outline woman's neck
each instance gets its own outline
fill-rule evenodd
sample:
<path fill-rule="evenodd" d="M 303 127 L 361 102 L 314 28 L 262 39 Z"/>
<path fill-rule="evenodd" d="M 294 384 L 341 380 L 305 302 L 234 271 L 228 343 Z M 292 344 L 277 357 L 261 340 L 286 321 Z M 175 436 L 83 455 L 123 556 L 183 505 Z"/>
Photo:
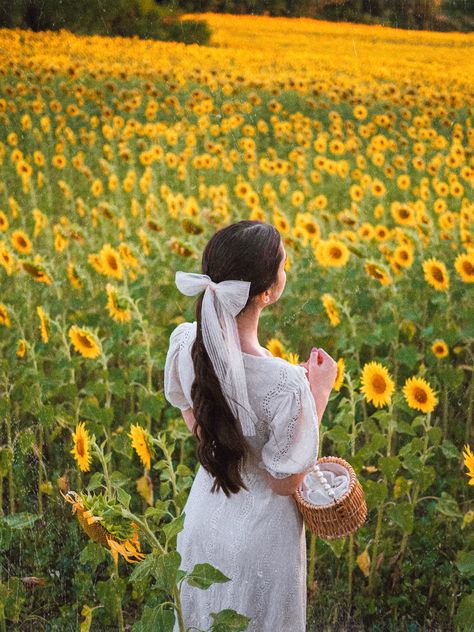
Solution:
<path fill-rule="evenodd" d="M 261 309 L 247 310 L 236 317 L 236 324 L 238 329 L 241 347 L 241 350 L 245 353 L 257 355 L 261 355 L 263 349 L 258 340 L 258 326 Z"/>

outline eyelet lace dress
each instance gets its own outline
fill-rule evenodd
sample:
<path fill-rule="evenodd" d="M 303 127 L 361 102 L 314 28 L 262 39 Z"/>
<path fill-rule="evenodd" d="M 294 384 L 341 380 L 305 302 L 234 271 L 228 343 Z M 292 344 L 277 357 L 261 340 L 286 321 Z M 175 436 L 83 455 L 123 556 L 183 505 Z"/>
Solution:
<path fill-rule="evenodd" d="M 247 628 L 248 632 L 304 632 L 306 628 L 306 567 L 307 559 L 304 523 L 293 498 L 274 493 L 266 481 L 262 470 L 266 469 L 273 477 L 281 479 L 296 473 L 309 472 L 317 461 L 319 441 L 319 427 L 315 405 L 304 368 L 277 357 L 259 357 L 243 353 L 249 401 L 258 419 L 255 437 L 246 437 L 251 456 L 241 475 L 249 491 L 242 489 L 228 498 L 221 490 L 211 493 L 213 478 L 200 464 L 184 508 L 184 529 L 177 535 L 177 549 L 182 559 L 180 568 L 190 572 L 197 563 L 210 563 L 231 579 L 227 582 L 215 584 L 204 590 L 182 583 L 181 596 L 185 627 L 209 628 L 213 622 L 210 613 L 229 608 L 252 619 Z M 195 338 L 197 323 L 182 322 L 172 331 L 165 367 L 165 398 L 182 411 L 193 407 L 190 394 L 194 376 L 191 348 Z M 180 630 L 176 622 L 174 632 Z"/>

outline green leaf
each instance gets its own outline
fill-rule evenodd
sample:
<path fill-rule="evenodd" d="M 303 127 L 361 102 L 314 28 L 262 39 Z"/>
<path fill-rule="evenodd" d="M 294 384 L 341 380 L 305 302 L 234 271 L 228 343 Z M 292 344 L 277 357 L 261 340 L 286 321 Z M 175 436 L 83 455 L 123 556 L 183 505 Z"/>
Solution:
<path fill-rule="evenodd" d="M 183 464 L 179 464 L 177 467 L 176 472 L 178 476 L 192 476 L 193 474 L 192 470 L 187 466 Z"/>
<path fill-rule="evenodd" d="M 460 627 L 461 631 L 472 631 L 474 628 L 474 591 L 473 591 L 462 599 L 456 612 L 454 619 L 455 624 Z"/>
<path fill-rule="evenodd" d="M 437 445 L 440 443 L 442 435 L 442 429 L 437 426 L 430 428 L 427 432 L 428 435 L 433 445 Z"/>
<path fill-rule="evenodd" d="M 398 471 L 400 467 L 400 458 L 397 456 L 381 456 L 378 460 L 378 465 L 380 469 L 386 476 L 389 481 L 393 482 Z"/>
<path fill-rule="evenodd" d="M 92 567 L 92 572 L 94 573 L 98 565 L 106 560 L 108 556 L 106 549 L 102 546 L 90 540 L 85 547 L 81 552 L 79 560 L 83 564 L 87 564 Z"/>
<path fill-rule="evenodd" d="M 450 459 L 454 459 L 458 460 L 462 454 L 455 445 L 449 440 L 445 439 L 441 445 L 441 449 L 446 458 Z"/>
<path fill-rule="evenodd" d="M 207 589 L 214 583 L 224 583 L 231 580 L 220 571 L 208 563 L 202 563 L 200 564 L 196 564 L 191 572 L 187 577 L 186 581 L 192 586 L 203 589 Z"/>
<path fill-rule="evenodd" d="M 175 518 L 172 522 L 167 524 L 162 527 L 163 532 L 165 533 L 166 539 L 166 543 L 167 545 L 170 539 L 178 533 L 183 530 L 184 526 L 185 514 L 183 511 L 179 517 Z"/>
<path fill-rule="evenodd" d="M 332 540 L 322 540 L 333 552 L 335 556 L 336 556 L 339 560 L 341 556 L 345 547 L 346 538 L 340 538 Z"/>
<path fill-rule="evenodd" d="M 363 482 L 363 488 L 365 493 L 368 510 L 375 508 L 382 504 L 387 497 L 388 493 L 387 487 L 385 483 L 373 481 L 369 479 Z"/>
<path fill-rule="evenodd" d="M 95 472 L 92 476 L 86 488 L 87 490 L 91 492 L 98 488 L 102 483 L 102 481 L 104 477 L 103 473 L 99 472 Z"/>
<path fill-rule="evenodd" d="M 458 569 L 464 576 L 468 577 L 472 577 L 474 574 L 474 550 L 469 551 L 462 551 L 458 552 L 456 561 L 456 565 Z"/>
<path fill-rule="evenodd" d="M 34 524 L 40 517 L 39 515 L 33 514 L 26 512 L 10 515 L 0 517 L 0 522 L 4 522 L 6 525 L 12 529 L 22 529 L 30 527 L 34 525 Z"/>
<path fill-rule="evenodd" d="M 156 559 L 156 562 L 152 570 L 152 574 L 156 580 L 156 588 L 164 591 L 168 594 L 172 593 L 177 581 L 177 574 L 181 560 L 180 554 L 176 550 L 162 555 Z"/>
<path fill-rule="evenodd" d="M 416 436 L 416 434 L 409 423 L 405 422 L 406 421 L 397 420 L 396 423 L 396 428 L 397 432 L 404 434 L 407 434 L 412 436 Z"/>
<path fill-rule="evenodd" d="M 401 347 L 396 351 L 395 357 L 399 362 L 407 366 L 408 368 L 413 369 L 418 361 L 419 354 L 416 345 L 409 344 Z"/>
<path fill-rule="evenodd" d="M 159 606 L 153 606 L 145 605 L 141 619 L 133 625 L 132 632 L 148 632 L 152 630 L 155 632 L 172 632 L 175 621 L 175 616 L 173 611 L 169 610 L 164 610 Z"/>
<path fill-rule="evenodd" d="M 409 534 L 413 532 L 414 518 L 413 506 L 407 502 L 403 502 L 395 505 L 389 505 L 387 508 L 387 514 L 392 521 L 401 528 L 402 532 Z"/>
<path fill-rule="evenodd" d="M 209 613 L 213 620 L 210 630 L 212 632 L 241 632 L 246 631 L 251 620 L 248 616 L 242 615 L 231 609 L 226 609 L 216 613 Z"/>
<path fill-rule="evenodd" d="M 28 428 L 19 433 L 19 444 L 21 452 L 24 454 L 29 450 L 30 450 L 35 442 L 35 434 L 31 428 Z"/>
<path fill-rule="evenodd" d="M 127 582 L 124 578 L 113 577 L 105 581 L 98 581 L 95 587 L 98 596 L 101 603 L 107 612 L 115 617 L 117 616 L 118 608 L 120 602 L 124 594 Z"/>
<path fill-rule="evenodd" d="M 134 582 L 141 581 L 152 575 L 156 564 L 159 557 L 159 553 L 151 553 L 146 556 L 144 560 L 134 565 L 134 569 L 129 578 L 129 581 Z"/>
<path fill-rule="evenodd" d="M 444 515 L 455 518 L 462 518 L 462 514 L 459 508 L 457 501 L 450 495 L 447 492 L 443 491 L 440 498 L 438 500 L 435 509 Z"/>
<path fill-rule="evenodd" d="M 160 419 L 161 411 L 163 407 L 160 401 L 157 396 L 153 395 L 147 395 L 141 399 L 141 409 L 146 413 L 150 415 L 155 419 Z"/>
<path fill-rule="evenodd" d="M 325 434 L 329 439 L 333 441 L 337 444 L 343 445 L 347 443 L 349 446 L 350 438 L 346 429 L 340 426 L 335 426 L 326 432 Z"/>
<path fill-rule="evenodd" d="M 128 483 L 129 479 L 126 475 L 119 471 L 113 471 L 110 477 L 111 482 L 114 488 L 119 488 L 123 486 Z"/>
<path fill-rule="evenodd" d="M 121 488 L 117 488 L 117 497 L 119 502 L 127 509 L 129 509 L 129 508 L 131 497 L 126 491 Z"/>
<path fill-rule="evenodd" d="M 55 407 L 51 405 L 45 405 L 37 411 L 37 416 L 39 421 L 44 427 L 48 428 L 52 427 L 55 421 Z"/>
<path fill-rule="evenodd" d="M 433 466 L 425 465 L 418 475 L 417 480 L 420 487 L 420 491 L 425 491 L 433 482 L 436 478 L 436 471 Z"/>

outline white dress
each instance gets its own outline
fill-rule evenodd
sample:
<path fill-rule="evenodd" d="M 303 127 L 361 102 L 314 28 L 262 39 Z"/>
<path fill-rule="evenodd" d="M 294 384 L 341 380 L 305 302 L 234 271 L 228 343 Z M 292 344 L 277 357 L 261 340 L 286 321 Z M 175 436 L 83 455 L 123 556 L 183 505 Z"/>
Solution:
<path fill-rule="evenodd" d="M 247 629 L 250 632 L 304 632 L 306 628 L 306 568 L 307 558 L 304 522 L 293 498 L 275 494 L 264 479 L 262 467 L 278 479 L 300 472 L 309 472 L 317 461 L 319 444 L 319 425 L 314 401 L 304 367 L 292 364 L 278 357 L 259 357 L 243 353 L 249 401 L 258 419 L 256 437 L 245 437 L 252 455 L 242 477 L 249 491 L 241 490 L 228 498 L 221 490 L 211 494 L 213 478 L 200 464 L 184 508 L 184 529 L 177 535 L 177 549 L 182 559 L 180 568 L 190 572 L 197 563 L 210 563 L 231 579 L 227 582 L 214 584 L 205 590 L 182 583 L 181 596 L 185 627 L 193 626 L 206 630 L 213 623 L 209 613 L 229 608 L 252 619 Z M 195 339 L 197 323 L 183 322 L 172 331 L 165 367 L 165 398 L 182 411 L 193 407 L 190 392 L 194 377 L 191 347 Z M 176 622 L 174 632 L 179 630 Z"/>

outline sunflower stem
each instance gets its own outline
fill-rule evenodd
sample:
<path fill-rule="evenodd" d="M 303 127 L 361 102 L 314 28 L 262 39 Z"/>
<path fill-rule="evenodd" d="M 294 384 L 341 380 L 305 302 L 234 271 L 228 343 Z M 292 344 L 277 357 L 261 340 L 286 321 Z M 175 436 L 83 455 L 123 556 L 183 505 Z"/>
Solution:
<path fill-rule="evenodd" d="M 122 600 L 119 591 L 116 592 L 117 616 L 118 628 L 119 632 L 124 632 L 124 621 L 122 607 Z M 112 578 L 114 581 L 119 579 L 118 562 L 118 558 L 114 557 L 113 560 L 114 569 L 112 573 Z"/>
<path fill-rule="evenodd" d="M 446 386 L 444 386 L 443 391 L 443 397 L 442 420 L 442 433 L 443 439 L 447 439 L 448 425 L 448 391 Z"/>
<path fill-rule="evenodd" d="M 186 632 L 183 618 L 181 602 L 180 593 L 180 587 L 174 585 L 173 595 L 175 600 L 176 606 L 176 610 L 180 632 Z"/>
<path fill-rule="evenodd" d="M 8 484 L 9 506 L 9 510 L 10 514 L 15 514 L 15 492 L 13 472 L 13 463 L 11 460 L 8 467 Z M 13 455 L 13 449 L 11 435 L 11 418 L 8 413 L 5 418 L 6 429 L 7 433 L 7 444 Z"/>

